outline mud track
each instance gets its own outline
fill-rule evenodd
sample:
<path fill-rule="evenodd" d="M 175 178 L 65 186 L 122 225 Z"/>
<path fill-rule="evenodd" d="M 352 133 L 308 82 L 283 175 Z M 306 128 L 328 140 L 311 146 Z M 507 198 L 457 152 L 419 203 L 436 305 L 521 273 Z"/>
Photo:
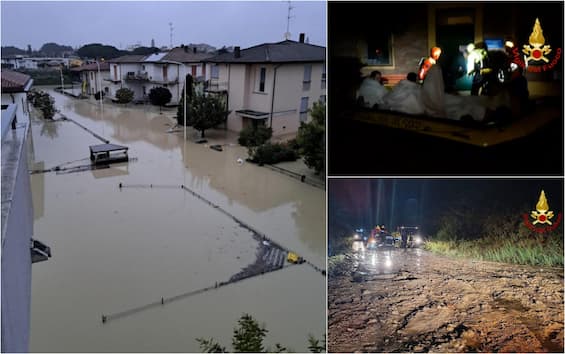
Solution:
<path fill-rule="evenodd" d="M 455 259 L 434 255 L 421 250 L 396 250 L 387 250 L 389 261 L 385 264 L 383 260 L 385 252 L 348 254 L 343 262 L 330 273 L 328 280 L 328 350 L 332 352 L 563 352 L 563 270 Z"/>

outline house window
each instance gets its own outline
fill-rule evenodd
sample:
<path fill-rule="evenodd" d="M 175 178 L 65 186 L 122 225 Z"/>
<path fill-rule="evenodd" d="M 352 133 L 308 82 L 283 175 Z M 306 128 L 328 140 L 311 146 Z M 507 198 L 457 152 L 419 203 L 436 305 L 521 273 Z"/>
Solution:
<path fill-rule="evenodd" d="M 216 64 L 215 64 L 211 66 L 211 79 L 219 79 L 219 66 Z"/>
<path fill-rule="evenodd" d="M 304 66 L 303 88 L 303 91 L 308 91 L 310 88 L 311 79 L 312 65 L 309 64 Z"/>
<path fill-rule="evenodd" d="M 142 90 L 144 97 L 146 94 L 146 87 L 144 86 L 142 86 Z"/>
<path fill-rule="evenodd" d="M 371 34 L 371 37 L 367 39 L 367 65 L 388 66 L 393 66 L 392 53 L 392 33 L 385 31 L 378 31 Z"/>
<path fill-rule="evenodd" d="M 192 65 L 191 68 L 191 75 L 194 77 L 196 77 L 197 73 L 197 67 L 196 65 Z"/>
<path fill-rule="evenodd" d="M 168 81 L 167 74 L 168 68 L 166 64 L 164 67 L 163 65 L 163 81 Z"/>
<path fill-rule="evenodd" d="M 118 74 L 118 69 L 117 65 L 114 65 L 114 81 L 119 81 L 117 80 Z"/>
<path fill-rule="evenodd" d="M 94 80 L 94 73 L 92 72 L 90 73 L 91 79 L 92 80 Z"/>
<path fill-rule="evenodd" d="M 321 84 L 321 89 L 326 89 L 326 69 L 325 62 L 322 66 Z"/>
<path fill-rule="evenodd" d="M 265 87 L 266 73 L 266 69 L 265 67 L 261 67 L 260 69 L 259 78 L 259 82 L 258 91 L 261 92 L 265 92 Z"/>
<path fill-rule="evenodd" d="M 145 65 L 142 65 L 142 70 L 145 71 Z"/>
<path fill-rule="evenodd" d="M 326 95 L 321 95 L 319 99 L 319 102 L 325 104 L 326 102 Z"/>
<path fill-rule="evenodd" d="M 307 118 L 308 110 L 308 102 L 309 98 L 307 97 L 303 97 L 301 98 L 300 111 L 300 122 L 306 122 Z"/>

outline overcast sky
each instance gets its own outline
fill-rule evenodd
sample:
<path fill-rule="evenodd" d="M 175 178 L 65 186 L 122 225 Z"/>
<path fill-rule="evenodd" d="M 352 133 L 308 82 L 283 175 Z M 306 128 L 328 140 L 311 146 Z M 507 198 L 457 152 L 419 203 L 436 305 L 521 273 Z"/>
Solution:
<path fill-rule="evenodd" d="M 149 47 L 153 38 L 157 47 L 170 45 L 170 30 L 169 23 L 173 22 L 173 45 L 193 43 L 206 43 L 216 47 L 238 45 L 243 48 L 262 43 L 283 40 L 286 33 L 288 1 L 225 1 L 221 2 L 201 1 L 91 1 L 87 2 L 79 1 L 9 1 L 1 0 L 1 38 L 2 46 L 15 46 L 25 50 L 29 43 L 34 50 L 40 48 L 44 43 L 51 42 L 75 47 L 90 43 L 100 43 L 112 45 L 121 49 L 137 43 Z M 297 40 L 300 32 L 304 32 L 311 44 L 326 45 L 326 1 L 314 1 L 306 2 L 292 1 L 290 27 L 291 39 Z"/>

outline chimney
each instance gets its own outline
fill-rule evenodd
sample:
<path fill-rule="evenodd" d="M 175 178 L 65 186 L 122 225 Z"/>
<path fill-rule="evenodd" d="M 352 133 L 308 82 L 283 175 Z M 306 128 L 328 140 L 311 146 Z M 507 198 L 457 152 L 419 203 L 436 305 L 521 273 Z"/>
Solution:
<path fill-rule="evenodd" d="M 305 39 L 305 33 L 300 33 L 299 37 L 299 41 L 300 43 L 304 43 Z"/>
<path fill-rule="evenodd" d="M 193 53 L 196 54 L 197 52 L 197 48 L 195 47 L 193 47 Z"/>
<path fill-rule="evenodd" d="M 188 47 L 187 46 L 183 46 L 184 52 L 187 53 L 188 53 Z"/>
<path fill-rule="evenodd" d="M 240 58 L 241 54 L 240 53 L 240 48 L 239 46 L 235 46 L 234 51 L 234 58 Z"/>

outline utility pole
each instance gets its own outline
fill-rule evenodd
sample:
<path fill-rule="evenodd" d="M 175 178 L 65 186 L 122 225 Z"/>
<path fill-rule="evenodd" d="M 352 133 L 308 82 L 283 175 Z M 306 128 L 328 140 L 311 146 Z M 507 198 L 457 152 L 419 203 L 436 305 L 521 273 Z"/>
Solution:
<path fill-rule="evenodd" d="M 171 22 L 169 22 L 170 32 L 170 49 L 174 48 L 173 47 L 173 28 L 174 30 L 173 23 Z"/>

